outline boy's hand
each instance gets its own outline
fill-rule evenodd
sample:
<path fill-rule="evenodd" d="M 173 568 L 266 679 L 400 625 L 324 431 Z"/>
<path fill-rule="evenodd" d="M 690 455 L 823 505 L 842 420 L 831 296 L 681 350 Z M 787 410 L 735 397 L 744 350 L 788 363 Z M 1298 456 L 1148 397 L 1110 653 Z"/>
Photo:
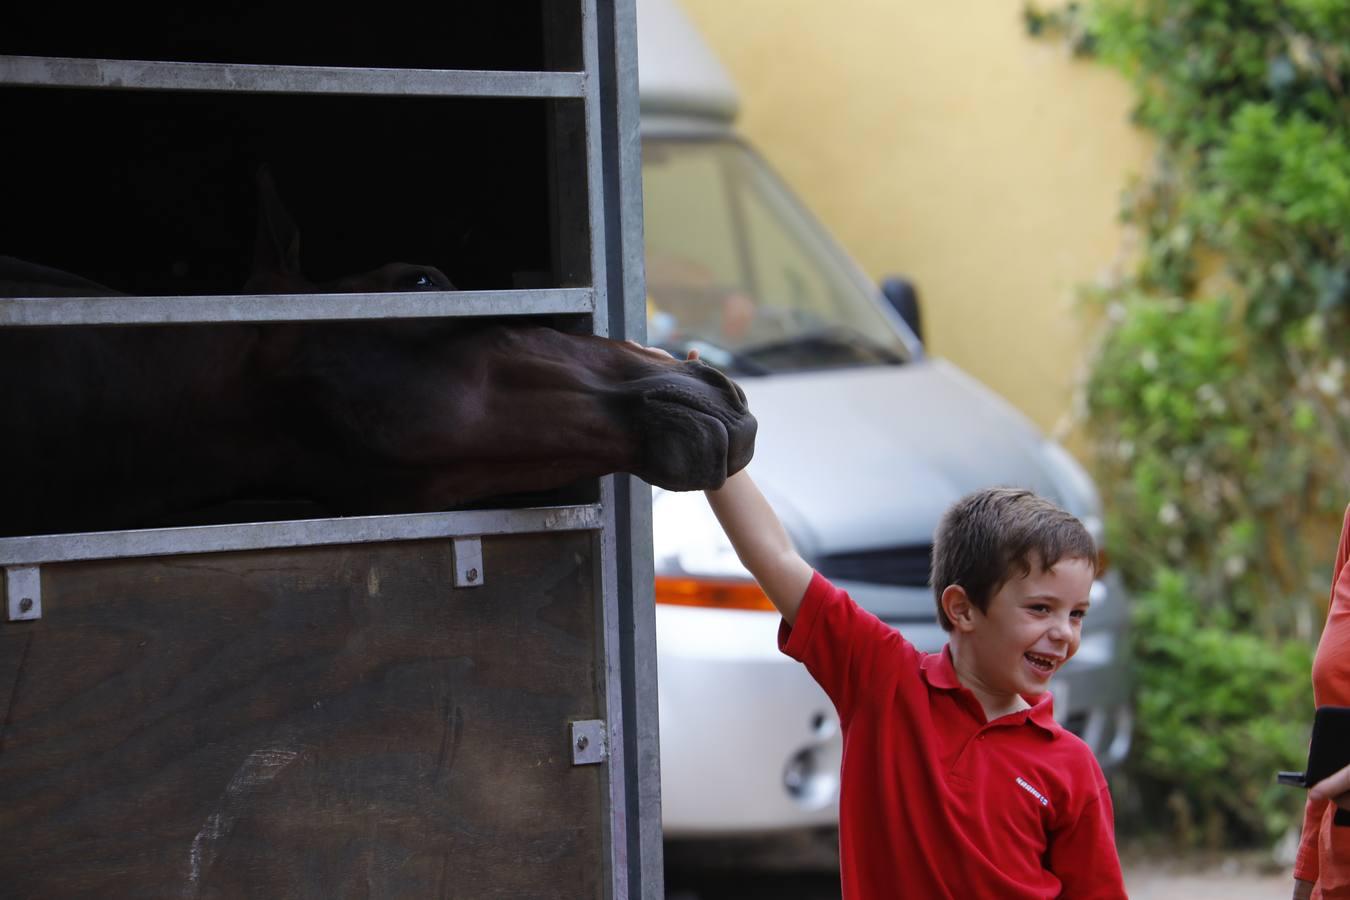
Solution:
<path fill-rule="evenodd" d="M 655 346 L 645 346 L 637 341 L 629 339 L 625 342 L 628 343 L 639 349 L 664 356 L 675 360 L 675 356 L 663 348 Z M 694 348 L 688 348 L 686 361 L 698 360 L 699 356 L 698 350 Z"/>

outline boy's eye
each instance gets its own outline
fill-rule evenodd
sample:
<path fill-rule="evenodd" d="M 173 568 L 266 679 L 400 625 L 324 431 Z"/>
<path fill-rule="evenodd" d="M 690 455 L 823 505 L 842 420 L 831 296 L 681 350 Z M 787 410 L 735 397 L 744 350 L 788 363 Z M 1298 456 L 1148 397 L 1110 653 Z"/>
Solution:
<path fill-rule="evenodd" d="M 1042 613 L 1049 612 L 1049 606 L 1045 604 L 1036 604 L 1028 608 L 1033 611 Z"/>
<path fill-rule="evenodd" d="M 1076 619 L 1081 620 L 1085 618 L 1087 611 L 1085 610 L 1075 610 L 1071 612 L 1071 616 Z"/>

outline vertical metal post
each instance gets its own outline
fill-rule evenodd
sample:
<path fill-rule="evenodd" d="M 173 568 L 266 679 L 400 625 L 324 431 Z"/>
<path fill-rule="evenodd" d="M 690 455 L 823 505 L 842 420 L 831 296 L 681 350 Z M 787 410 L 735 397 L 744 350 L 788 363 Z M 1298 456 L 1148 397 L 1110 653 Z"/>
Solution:
<path fill-rule="evenodd" d="M 613 512 L 613 524 L 618 643 L 607 650 L 606 661 L 621 694 L 610 696 L 611 720 L 621 722 L 621 732 L 611 731 L 611 746 L 622 755 L 624 766 L 611 768 L 612 780 L 624 780 L 625 832 L 615 832 L 614 865 L 627 869 L 627 898 L 664 899 L 660 794 L 659 740 L 650 489 L 636 478 L 621 475 L 603 479 L 602 507 Z M 588 14 L 595 15 L 586 37 L 596 34 L 598 53 L 587 58 L 587 70 L 595 76 L 588 82 L 599 96 L 588 100 L 588 142 L 596 134 L 603 165 L 598 168 L 603 184 L 591 184 L 593 201 L 598 193 L 604 207 L 592 206 L 594 238 L 593 258 L 597 298 L 604 283 L 604 324 L 610 336 L 645 341 L 646 323 L 636 11 L 634 0 L 601 1 L 597 8 L 588 2 Z M 598 308 L 597 333 L 603 320 Z M 621 839 L 627 843 L 621 852 L 617 845 Z"/>
<path fill-rule="evenodd" d="M 625 605 L 618 596 L 620 559 L 628 554 L 628 536 L 619 537 L 619 523 L 626 517 L 617 505 L 614 475 L 601 479 L 601 503 L 604 519 L 597 555 L 602 646 L 605 713 L 610 749 L 607 777 L 609 812 L 607 842 L 612 900 L 646 896 L 641 872 L 634 878 L 631 858 L 633 824 L 638 820 L 631 816 L 628 795 L 630 761 L 624 713 L 626 686 L 621 610 Z M 600 38 L 601 19 L 613 20 L 612 0 L 582 0 L 583 63 L 586 73 L 585 124 L 586 168 L 592 283 L 596 298 L 593 333 L 610 336 L 612 308 L 622 306 L 622 281 L 607 267 L 607 254 L 611 241 L 609 208 L 618 199 L 608 196 L 605 174 L 606 144 L 603 133 L 606 115 L 601 88 L 607 80 L 604 69 L 612 69 L 613 43 Z"/>

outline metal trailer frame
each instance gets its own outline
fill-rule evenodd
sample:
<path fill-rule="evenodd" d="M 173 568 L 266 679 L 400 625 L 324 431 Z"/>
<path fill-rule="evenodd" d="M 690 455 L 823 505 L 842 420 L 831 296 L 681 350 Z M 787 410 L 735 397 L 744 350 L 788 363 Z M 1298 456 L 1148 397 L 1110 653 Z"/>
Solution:
<path fill-rule="evenodd" d="M 591 315 L 594 334 L 640 340 L 646 337 L 635 0 L 581 0 L 583 72 L 409 70 L 0 56 L 0 85 L 163 91 L 577 99 L 583 102 L 591 277 L 591 287 L 496 291 L 323 295 L 0 298 L 0 327 L 251 322 L 557 314 Z M 41 617 L 41 565 L 74 561 L 443 538 L 454 538 L 457 583 L 479 577 L 469 570 L 481 536 L 549 531 L 589 531 L 597 534 L 601 602 L 604 723 L 609 808 L 605 834 L 610 897 L 663 898 L 655 631 L 650 492 L 632 475 L 601 478 L 599 503 L 578 506 L 346 518 L 94 533 L 0 538 L 0 567 L 5 570 L 10 622 Z"/>

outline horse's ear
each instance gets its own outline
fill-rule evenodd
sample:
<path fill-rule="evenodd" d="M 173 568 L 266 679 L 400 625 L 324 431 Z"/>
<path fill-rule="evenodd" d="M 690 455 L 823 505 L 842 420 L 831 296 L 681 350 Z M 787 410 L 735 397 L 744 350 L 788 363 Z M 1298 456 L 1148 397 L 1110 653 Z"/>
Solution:
<path fill-rule="evenodd" d="M 253 276 L 268 275 L 300 276 L 299 237 L 298 228 L 282 203 L 267 165 L 263 164 L 258 168 L 257 179 L 259 211 L 258 226 L 254 249 Z"/>

